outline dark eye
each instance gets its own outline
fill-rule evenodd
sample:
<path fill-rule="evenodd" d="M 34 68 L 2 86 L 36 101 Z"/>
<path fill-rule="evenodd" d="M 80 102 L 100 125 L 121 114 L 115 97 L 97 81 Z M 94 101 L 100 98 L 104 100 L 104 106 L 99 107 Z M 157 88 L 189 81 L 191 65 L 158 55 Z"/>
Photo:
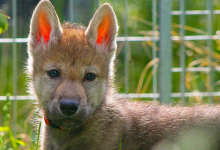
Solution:
<path fill-rule="evenodd" d="M 58 70 L 52 69 L 53 70 L 49 70 L 47 73 L 49 77 L 54 78 L 59 77 L 60 76 L 60 72 Z"/>
<path fill-rule="evenodd" d="M 87 73 L 85 77 L 85 81 L 86 80 L 92 81 L 95 80 L 96 76 L 96 74 L 94 73 Z"/>

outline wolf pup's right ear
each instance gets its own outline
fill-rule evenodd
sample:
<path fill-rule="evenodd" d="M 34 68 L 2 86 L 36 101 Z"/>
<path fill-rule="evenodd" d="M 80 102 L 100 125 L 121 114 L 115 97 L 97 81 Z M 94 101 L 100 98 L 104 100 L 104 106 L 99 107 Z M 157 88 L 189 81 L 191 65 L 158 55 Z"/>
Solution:
<path fill-rule="evenodd" d="M 113 52 L 116 48 L 116 37 L 118 29 L 117 20 L 116 21 L 116 16 L 112 8 L 109 4 L 105 3 L 106 4 L 101 5 L 97 11 L 96 12 L 89 24 L 89 25 L 85 33 L 85 35 L 87 38 L 89 42 L 96 50 L 109 52 Z"/>
<path fill-rule="evenodd" d="M 30 26 L 29 43 L 30 41 L 32 45 L 35 46 L 40 43 L 43 44 L 47 45 L 52 42 L 54 42 L 61 36 L 62 32 L 62 30 L 59 19 L 57 15 L 53 6 L 49 0 L 41 0 L 35 9 L 33 13 L 31 21 Z"/>

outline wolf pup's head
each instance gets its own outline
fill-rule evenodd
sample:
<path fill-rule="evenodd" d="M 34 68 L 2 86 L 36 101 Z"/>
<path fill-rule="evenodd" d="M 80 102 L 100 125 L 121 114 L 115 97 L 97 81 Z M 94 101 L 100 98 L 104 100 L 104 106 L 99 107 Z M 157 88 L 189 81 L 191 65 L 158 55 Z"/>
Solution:
<path fill-rule="evenodd" d="M 54 124 L 67 128 L 75 128 L 81 124 L 95 111 L 105 98 L 105 95 L 112 79 L 113 63 L 115 57 L 116 43 L 116 39 L 115 39 L 118 29 L 115 13 L 109 4 L 104 4 L 99 8 L 90 22 L 88 28 L 86 28 L 80 25 L 67 23 L 61 26 L 58 16 L 49 0 L 42 0 L 35 9 L 31 20 L 29 37 L 28 42 L 28 52 L 29 56 L 28 63 L 28 73 L 31 79 L 30 88 L 33 94 L 37 97 L 39 105 L 46 117 L 53 121 Z"/>

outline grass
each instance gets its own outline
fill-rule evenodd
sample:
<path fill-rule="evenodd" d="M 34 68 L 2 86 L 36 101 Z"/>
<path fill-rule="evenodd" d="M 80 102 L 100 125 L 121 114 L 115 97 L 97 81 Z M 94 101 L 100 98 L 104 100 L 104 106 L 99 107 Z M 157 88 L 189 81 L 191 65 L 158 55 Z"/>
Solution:
<path fill-rule="evenodd" d="M 24 133 L 14 135 L 10 126 L 11 119 L 10 112 L 11 101 L 9 99 L 10 94 L 7 94 L 7 98 L 2 108 L 3 116 L 3 121 L 4 125 L 2 126 L 0 126 L 0 146 L 1 150 L 7 149 L 14 150 L 26 149 L 30 149 L 34 146 L 34 142 L 31 143 L 33 144 L 27 143 L 26 142 L 25 136 L 26 137 Z M 33 146 L 30 146 L 31 145 Z"/>
<path fill-rule="evenodd" d="M 40 135 L 41 123 L 39 125 L 38 131 L 38 135 L 37 140 L 36 149 L 34 150 L 38 150 L 39 148 L 39 141 Z"/>
<path fill-rule="evenodd" d="M 122 146 L 122 133 L 121 135 L 119 145 L 119 146 L 118 150 L 121 150 Z M 117 150 L 117 148 L 114 149 Z"/>
<path fill-rule="evenodd" d="M 187 68 L 196 67 L 208 67 L 212 66 L 214 68 L 219 67 L 220 57 L 220 39 L 213 39 L 213 53 L 210 53 L 210 49 L 206 42 L 206 40 L 202 41 L 184 41 L 186 57 L 185 64 Z M 151 52 L 153 44 L 153 41 L 143 41 L 143 47 L 148 55 L 151 61 L 146 64 L 140 75 L 136 93 L 148 93 L 150 90 L 153 77 L 155 73 L 153 69 L 154 64 L 158 70 L 159 57 L 154 59 L 153 60 Z M 185 92 L 195 92 L 197 91 L 202 92 L 206 92 L 211 90 L 210 83 L 210 74 L 204 71 L 198 72 L 194 72 L 186 71 L 185 78 L 185 85 L 186 87 Z M 176 41 L 172 41 L 173 49 L 173 58 L 172 67 L 179 67 L 180 63 L 176 58 L 180 58 L 179 49 L 182 43 L 181 39 Z M 186 25 L 184 28 L 186 32 L 191 32 L 196 34 L 194 35 L 208 35 L 207 31 L 202 30 L 198 28 L 192 27 Z M 179 86 L 180 78 L 178 77 L 178 73 L 173 73 L 172 77 L 174 82 L 172 82 L 173 92 L 180 92 Z M 191 103 L 207 103 L 209 98 L 205 97 L 201 97 L 195 96 L 190 98 L 185 98 Z M 156 33 L 154 33 L 151 30 L 139 30 L 139 34 L 147 37 L 155 34 L 156 37 L 160 36 L 158 31 L 159 27 L 160 26 L 156 26 Z M 219 73 L 215 72 L 213 77 L 214 83 L 214 88 L 213 86 L 215 92 L 219 91 L 220 84 L 219 77 Z M 172 36 L 180 36 L 179 31 L 181 27 L 181 24 L 172 23 L 172 33 L 171 31 Z M 153 23 L 149 21 L 136 16 L 131 16 L 132 19 L 148 26 L 152 27 Z M 215 102 L 219 104 L 219 97 L 214 97 Z M 159 47 L 156 47 L 156 54 L 159 50 Z M 180 99 L 177 99 L 178 103 L 181 103 Z M 208 59 L 213 58 L 212 62 Z"/>
<path fill-rule="evenodd" d="M 1 134 L 0 132 L 0 148 L 3 150 L 4 150 L 4 147 Z"/>

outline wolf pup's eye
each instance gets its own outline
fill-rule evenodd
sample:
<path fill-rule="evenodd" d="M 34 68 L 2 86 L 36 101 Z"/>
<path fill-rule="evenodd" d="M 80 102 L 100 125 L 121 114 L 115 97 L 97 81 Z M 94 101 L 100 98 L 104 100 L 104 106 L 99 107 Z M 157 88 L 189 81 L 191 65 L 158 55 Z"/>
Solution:
<path fill-rule="evenodd" d="M 60 72 L 58 70 L 52 69 L 53 70 L 49 70 L 47 73 L 49 77 L 54 78 L 59 77 L 60 76 Z"/>
<path fill-rule="evenodd" d="M 96 74 L 94 73 L 87 73 L 85 77 L 85 80 L 92 81 L 94 81 L 96 77 Z"/>

